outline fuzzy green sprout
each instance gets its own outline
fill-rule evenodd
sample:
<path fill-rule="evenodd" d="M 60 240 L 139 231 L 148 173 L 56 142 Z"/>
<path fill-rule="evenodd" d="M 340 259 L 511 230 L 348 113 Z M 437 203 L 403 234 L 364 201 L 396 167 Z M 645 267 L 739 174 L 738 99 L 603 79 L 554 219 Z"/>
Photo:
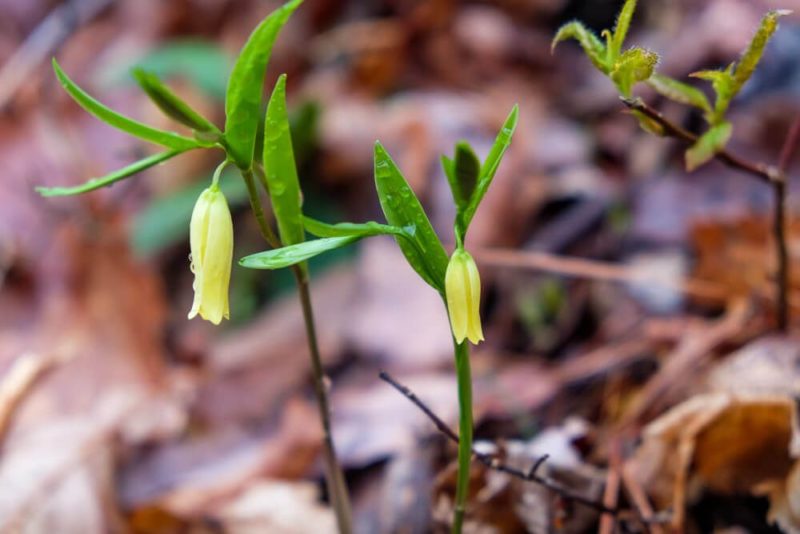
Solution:
<path fill-rule="evenodd" d="M 552 42 L 553 50 L 560 41 L 576 39 L 593 65 L 615 84 L 624 103 L 638 119 L 642 128 L 655 134 L 679 139 L 689 145 L 685 153 L 685 166 L 691 172 L 715 158 L 772 186 L 775 205 L 772 228 L 775 245 L 777 269 L 775 291 L 777 326 L 779 330 L 786 330 L 789 322 L 788 292 L 790 285 L 789 255 L 786 234 L 786 167 L 792 152 L 794 140 L 789 136 L 778 165 L 747 161 L 726 149 L 734 128 L 726 116 L 731 103 L 751 77 L 762 57 L 769 40 L 778 29 L 778 20 L 791 12 L 779 9 L 767 11 L 739 60 L 722 69 L 694 72 L 691 77 L 709 82 L 715 96 L 713 104 L 702 90 L 654 71 L 659 60 L 656 54 L 634 46 L 621 52 L 637 4 L 636 0 L 626 0 L 613 31 L 603 30 L 604 42 L 578 21 L 567 23 L 558 30 Z M 678 103 L 696 108 L 702 113 L 708 128 L 702 133 L 697 135 L 672 122 L 638 98 L 633 98 L 632 92 L 637 83 L 646 83 L 662 96 Z"/>
<path fill-rule="evenodd" d="M 36 189 L 44 196 L 63 196 L 89 192 L 127 178 L 190 150 L 205 149 L 222 150 L 224 158 L 214 175 L 213 183 L 199 197 L 190 222 L 191 265 L 195 278 L 195 296 L 189 317 L 199 316 L 217 325 L 229 315 L 228 290 L 232 264 L 233 228 L 226 200 L 218 185 L 221 170 L 227 165 L 235 165 L 246 183 L 252 209 L 264 239 L 273 248 L 296 245 L 305 240 L 300 191 L 291 141 L 285 98 L 285 75 L 279 78 L 268 104 L 266 118 L 262 116 L 262 97 L 266 67 L 279 32 L 303 0 L 291 0 L 265 18 L 254 30 L 238 56 L 228 81 L 225 98 L 225 128 L 221 129 L 192 108 L 151 73 L 141 70 L 134 71 L 134 77 L 149 98 L 168 116 L 192 130 L 191 137 L 152 127 L 120 114 L 99 102 L 74 83 L 53 59 L 55 74 L 64 88 L 80 106 L 103 122 L 150 143 L 163 146 L 165 150 L 121 169 L 74 187 L 41 187 Z M 307 268 L 300 260 L 292 266 L 305 321 L 318 407 L 324 435 L 323 447 L 328 491 L 340 533 L 349 534 L 353 529 L 349 499 L 342 470 L 337 460 L 332 438 L 328 395 L 316 337 Z M 277 236 L 267 222 L 259 194 L 259 185 L 269 194 L 278 229 Z M 261 120 L 265 120 L 265 142 L 262 150 L 256 151 L 257 134 Z"/>
<path fill-rule="evenodd" d="M 454 158 L 442 156 L 442 165 L 453 195 L 456 211 L 454 226 L 455 250 L 450 258 L 417 197 L 383 146 L 377 142 L 374 151 L 374 177 L 379 201 L 388 224 L 373 222 L 328 224 L 306 217 L 304 229 L 320 238 L 255 254 L 239 260 L 242 266 L 258 269 L 276 269 L 291 266 L 325 252 L 351 244 L 363 238 L 378 235 L 393 235 L 409 264 L 421 278 L 440 294 L 449 316 L 452 330 L 459 402 L 459 428 L 458 473 L 453 524 L 453 532 L 460 532 L 463 524 L 469 481 L 469 469 L 472 452 L 473 421 L 472 414 L 472 383 L 469 356 L 469 344 L 484 340 L 479 316 L 480 280 L 476 265 L 464 246 L 466 234 L 473 217 L 495 175 L 503 156 L 509 145 L 518 120 L 518 109 L 516 105 L 505 121 L 483 164 L 465 141 L 457 143 Z"/>
<path fill-rule="evenodd" d="M 612 81 L 623 98 L 631 99 L 634 85 L 645 82 L 663 96 L 676 102 L 699 108 L 708 124 L 708 128 L 686 152 L 686 166 L 690 171 L 707 162 L 724 149 L 732 133 L 732 127 L 725 117 L 731 102 L 750 78 L 761 59 L 767 43 L 777 29 L 779 18 L 791 12 L 787 10 L 771 10 L 762 19 L 759 27 L 738 62 L 732 62 L 724 69 L 698 71 L 689 76 L 710 82 L 716 97 L 713 107 L 704 92 L 692 86 L 656 72 L 659 56 L 655 53 L 636 46 L 622 50 L 638 0 L 626 0 L 613 31 L 607 30 L 602 31 L 605 43 L 579 21 L 569 22 L 559 29 L 552 42 L 553 49 L 563 40 L 576 39 L 594 66 Z M 666 133 L 661 125 L 634 108 L 644 128 L 662 135 Z"/>

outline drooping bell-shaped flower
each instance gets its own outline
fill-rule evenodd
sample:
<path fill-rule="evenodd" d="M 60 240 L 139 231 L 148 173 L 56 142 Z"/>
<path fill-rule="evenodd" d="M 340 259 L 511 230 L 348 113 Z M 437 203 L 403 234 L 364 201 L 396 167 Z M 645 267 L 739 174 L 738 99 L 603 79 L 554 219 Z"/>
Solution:
<path fill-rule="evenodd" d="M 190 226 L 191 268 L 194 274 L 194 301 L 187 318 L 191 319 L 198 315 L 215 324 L 219 324 L 223 318 L 229 318 L 229 286 L 233 249 L 233 229 L 230 211 L 225 197 L 215 183 L 201 193 L 196 203 L 192 214 Z"/>
<path fill-rule="evenodd" d="M 457 342 L 461 343 L 465 338 L 475 345 L 484 339 L 479 312 L 480 304 L 480 276 L 476 265 L 471 255 L 462 248 L 458 248 L 452 255 L 448 264 L 445 276 L 445 287 L 447 304 L 453 335 Z"/>

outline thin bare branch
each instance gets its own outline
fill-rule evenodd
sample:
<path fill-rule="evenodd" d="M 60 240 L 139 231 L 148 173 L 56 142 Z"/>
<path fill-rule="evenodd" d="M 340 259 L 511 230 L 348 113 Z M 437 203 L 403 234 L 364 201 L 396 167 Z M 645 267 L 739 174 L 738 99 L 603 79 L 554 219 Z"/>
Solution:
<path fill-rule="evenodd" d="M 640 112 L 663 127 L 667 136 L 679 139 L 693 145 L 698 139 L 696 135 L 671 121 L 655 109 L 639 99 L 622 98 L 622 102 L 631 110 Z M 773 183 L 782 179 L 782 174 L 778 168 L 764 163 L 748 161 L 726 150 L 722 150 L 715 155 L 717 159 L 729 166 L 749 174 L 767 183 Z"/>
<path fill-rule="evenodd" d="M 600 502 L 596 501 L 574 492 L 555 481 L 539 474 L 539 470 L 546 460 L 547 456 L 539 458 L 528 471 L 519 470 L 504 463 L 494 455 L 482 453 L 473 448 L 473 454 L 476 459 L 490 469 L 505 473 L 525 481 L 538 484 L 557 494 L 565 499 L 582 504 L 599 512 L 617 516 L 622 511 L 617 507 L 609 507 Z M 408 399 L 425 414 L 442 434 L 455 443 L 459 442 L 459 436 L 445 423 L 422 401 L 407 387 L 400 383 L 387 373 L 381 370 L 379 377 L 393 387 Z"/>
<path fill-rule="evenodd" d="M 786 228 L 786 173 L 795 150 L 800 140 L 800 117 L 792 126 L 782 149 L 778 166 L 746 160 L 724 149 L 716 153 L 715 158 L 729 166 L 753 176 L 772 187 L 773 192 L 774 212 L 772 220 L 772 232 L 775 243 L 775 250 L 777 270 L 775 288 L 776 312 L 776 326 L 779 331 L 786 331 L 789 323 L 789 299 L 790 275 Z M 665 135 L 682 140 L 693 145 L 699 137 L 670 120 L 640 99 L 622 98 L 623 103 L 631 110 L 641 113 L 657 123 L 663 128 Z"/>

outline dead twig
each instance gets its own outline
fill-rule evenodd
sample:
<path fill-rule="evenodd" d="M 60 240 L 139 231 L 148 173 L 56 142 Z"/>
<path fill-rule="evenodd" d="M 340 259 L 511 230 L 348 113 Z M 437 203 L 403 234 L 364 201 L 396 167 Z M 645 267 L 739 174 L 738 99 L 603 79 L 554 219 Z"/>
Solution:
<path fill-rule="evenodd" d="M 621 478 L 621 471 L 622 463 L 619 439 L 614 439 L 611 444 L 609 456 L 609 465 L 603 497 L 603 504 L 610 508 L 617 508 L 619 493 Z M 614 534 L 617 522 L 617 518 L 611 514 L 604 514 L 601 518 L 598 533 L 601 534 Z"/>
<path fill-rule="evenodd" d="M 660 525 L 654 522 L 655 516 L 654 512 L 649 502 L 648 498 L 633 472 L 633 463 L 629 460 L 622 466 L 621 473 L 623 486 L 630 500 L 638 511 L 639 516 L 643 519 L 646 528 L 652 534 L 665 534 L 664 528 Z"/>
<path fill-rule="evenodd" d="M 623 419 L 621 427 L 626 427 L 637 424 L 675 398 L 676 389 L 685 384 L 681 377 L 690 376 L 707 361 L 718 346 L 736 336 L 751 315 L 751 311 L 746 301 L 736 301 L 718 321 L 710 325 L 699 326 L 685 333 L 683 339 L 656 374 L 649 380 L 640 393 L 638 399 Z"/>
<path fill-rule="evenodd" d="M 493 267 L 501 268 L 534 269 L 565 276 L 624 283 L 644 283 L 661 286 L 697 298 L 724 301 L 727 296 L 726 290 L 721 286 L 704 281 L 692 280 L 672 281 L 650 275 L 638 269 L 589 259 L 569 257 L 540 252 L 485 248 L 474 251 L 477 262 Z"/>
<path fill-rule="evenodd" d="M 4 438 L 19 407 L 23 401 L 45 375 L 56 366 L 64 362 L 65 358 L 57 354 L 44 354 L 31 352 L 23 354 L 18 358 L 0 382 L 0 442 Z"/>
<path fill-rule="evenodd" d="M 618 516 L 621 512 L 618 507 L 611 507 L 574 492 L 555 481 L 539 474 L 539 468 L 547 461 L 547 456 L 539 458 L 528 471 L 523 471 L 507 465 L 494 455 L 482 453 L 473 448 L 473 454 L 476 459 L 490 469 L 505 473 L 525 481 L 538 484 L 567 500 L 582 504 L 599 512 Z M 459 436 L 445 423 L 422 401 L 407 387 L 403 385 L 382 370 L 378 376 L 393 387 L 408 399 L 425 414 L 442 434 L 455 443 L 459 442 Z"/>

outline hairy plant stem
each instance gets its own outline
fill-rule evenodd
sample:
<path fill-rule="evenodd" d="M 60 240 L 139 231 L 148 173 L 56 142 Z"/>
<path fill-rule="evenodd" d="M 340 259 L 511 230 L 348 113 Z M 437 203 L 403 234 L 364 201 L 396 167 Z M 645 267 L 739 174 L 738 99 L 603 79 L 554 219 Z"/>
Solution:
<path fill-rule="evenodd" d="M 465 511 L 465 505 L 469 490 L 470 464 L 472 453 L 473 430 L 472 395 L 472 382 L 469 355 L 469 343 L 465 341 L 459 344 L 453 339 L 454 347 L 457 381 L 458 385 L 459 417 L 458 466 L 453 526 L 451 531 L 455 534 L 460 534 L 462 529 Z"/>
<path fill-rule="evenodd" d="M 313 384 L 323 433 L 323 451 L 326 486 L 331 504 L 334 510 L 340 534 L 349 534 L 353 532 L 353 526 L 350 502 L 343 471 L 338 461 L 332 437 L 330 407 L 325 377 L 320 355 L 311 300 L 307 269 L 300 265 L 291 267 L 296 281 L 302 310 L 312 367 Z M 282 245 L 267 221 L 255 183 L 256 174 L 267 192 L 268 190 L 264 174 L 257 169 L 255 173 L 253 170 L 241 171 L 247 187 L 251 206 L 256 218 L 262 236 L 272 248 L 278 248 Z"/>
<path fill-rule="evenodd" d="M 781 152 L 780 163 L 776 166 L 746 160 L 724 149 L 715 154 L 715 158 L 732 168 L 742 171 L 770 185 L 773 193 L 774 209 L 772 221 L 772 232 L 775 250 L 776 268 L 775 299 L 776 327 L 778 331 L 787 331 L 789 322 L 789 306 L 790 274 L 786 230 L 786 215 L 787 171 L 791 157 L 800 139 L 800 118 L 792 127 Z M 699 137 L 676 124 L 638 98 L 622 98 L 623 103 L 630 109 L 643 114 L 663 127 L 664 135 L 681 140 L 689 144 L 694 144 Z"/>

